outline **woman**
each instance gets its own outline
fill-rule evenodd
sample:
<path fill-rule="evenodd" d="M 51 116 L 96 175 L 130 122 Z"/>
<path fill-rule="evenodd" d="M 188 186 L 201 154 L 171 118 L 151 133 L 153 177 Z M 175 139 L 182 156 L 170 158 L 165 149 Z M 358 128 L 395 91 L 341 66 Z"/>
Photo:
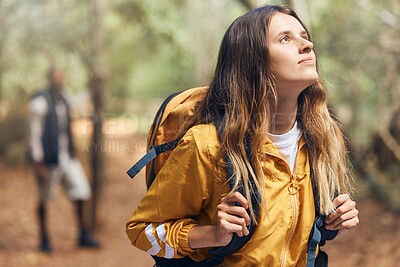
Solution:
<path fill-rule="evenodd" d="M 344 231 L 358 225 L 358 212 L 349 196 L 350 188 L 350 178 L 344 138 L 338 125 L 329 114 L 325 97 L 326 93 L 318 78 L 315 56 L 309 34 L 301 21 L 291 9 L 281 6 L 269 5 L 248 12 L 234 21 L 223 37 L 214 77 L 206 97 L 197 108 L 192 123 L 173 152 L 127 224 L 126 230 L 131 243 L 154 256 L 169 258 L 189 257 L 195 261 L 202 261 L 210 248 L 227 245 L 235 232 L 239 236 L 249 235 L 247 227 L 252 217 L 258 223 L 251 238 L 242 248 L 224 258 L 223 266 L 305 266 L 307 255 L 307 242 L 315 216 L 315 205 L 318 212 L 326 215 L 326 229 Z M 261 193 L 260 212 L 256 219 L 250 195 L 255 191 Z M 228 186 L 225 162 L 226 157 L 231 162 L 234 174 L 233 189 Z M 245 195 L 235 192 L 240 184 L 244 185 Z M 317 201 L 314 205 L 313 184 L 317 188 Z M 249 179 L 254 179 L 254 187 L 248 186 Z"/>

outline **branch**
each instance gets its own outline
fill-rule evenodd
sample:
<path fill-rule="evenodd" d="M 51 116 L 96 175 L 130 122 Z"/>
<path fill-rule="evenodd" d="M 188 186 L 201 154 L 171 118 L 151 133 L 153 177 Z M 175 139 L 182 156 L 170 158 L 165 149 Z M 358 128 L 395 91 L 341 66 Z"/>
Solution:
<path fill-rule="evenodd" d="M 392 135 L 386 127 L 381 127 L 378 132 L 378 133 L 382 140 L 390 151 L 393 153 L 399 163 L 400 161 L 400 145 L 397 141 Z"/>
<path fill-rule="evenodd" d="M 368 156 L 364 153 L 356 153 L 351 147 L 351 142 L 349 142 L 349 155 L 352 162 L 352 167 L 357 174 L 359 178 L 365 181 L 368 185 L 372 197 L 380 201 L 385 202 L 388 198 L 384 189 L 379 185 L 377 175 L 372 169 L 367 166 L 369 166 L 368 161 L 369 161 Z"/>
<path fill-rule="evenodd" d="M 367 11 L 371 10 L 373 9 L 375 14 L 379 14 L 378 15 L 381 20 L 381 21 L 395 29 L 400 29 L 400 20 L 397 15 L 391 12 L 380 5 L 378 4 L 373 3 L 372 4 L 370 0 L 358 0 L 357 2 L 358 6 Z"/>

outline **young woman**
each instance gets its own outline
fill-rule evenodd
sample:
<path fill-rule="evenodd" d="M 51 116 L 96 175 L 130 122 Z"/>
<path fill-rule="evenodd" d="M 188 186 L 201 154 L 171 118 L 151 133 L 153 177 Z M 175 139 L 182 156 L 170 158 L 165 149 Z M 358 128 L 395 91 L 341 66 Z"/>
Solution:
<path fill-rule="evenodd" d="M 223 266 L 305 266 L 307 255 L 307 243 L 315 216 L 315 205 L 320 213 L 326 215 L 325 229 L 344 231 L 358 225 L 358 213 L 355 202 L 349 197 L 350 183 L 347 154 L 343 135 L 337 123 L 330 115 L 327 107 L 325 90 L 319 80 L 315 55 L 308 31 L 294 12 L 285 6 L 268 5 L 248 12 L 234 21 L 227 31 L 222 41 L 215 73 L 206 97 L 197 107 L 191 127 L 185 133 L 127 224 L 126 231 L 133 245 L 155 256 L 166 258 L 180 258 L 188 255 L 195 261 L 200 261 L 207 257 L 208 250 L 215 247 L 228 245 L 234 233 L 241 237 L 249 234 L 247 227 L 251 217 L 257 220 L 255 231 L 245 246 L 224 258 Z M 233 167 L 235 187 L 231 190 L 227 182 L 225 159 L 229 159 Z M 251 197 L 252 191 L 258 191 L 261 195 L 259 216 L 255 218 Z M 244 185 L 244 195 L 235 191 L 240 184 Z M 249 179 L 254 179 L 254 187 L 247 186 Z M 318 195 L 314 204 L 313 184 Z"/>

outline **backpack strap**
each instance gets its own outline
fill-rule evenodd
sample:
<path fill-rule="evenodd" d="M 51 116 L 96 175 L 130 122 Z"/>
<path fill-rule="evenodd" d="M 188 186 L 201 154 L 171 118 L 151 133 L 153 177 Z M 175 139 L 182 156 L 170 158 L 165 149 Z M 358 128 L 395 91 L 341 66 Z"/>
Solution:
<path fill-rule="evenodd" d="M 238 250 L 246 244 L 253 234 L 256 224 L 252 219 L 248 227 L 249 231 L 249 235 L 240 237 L 236 234 L 233 235 L 232 239 L 228 245 L 221 247 L 214 248 L 209 251 L 210 256 L 200 262 L 196 262 L 187 256 L 181 259 L 166 259 L 153 256 L 153 258 L 156 262 L 156 266 L 181 266 L 204 267 L 216 266 L 223 262 L 224 257 Z M 175 148 L 179 142 L 179 139 L 157 146 L 152 146 L 150 150 L 135 164 L 126 173 L 133 179 L 144 167 L 150 163 L 160 154 Z M 230 159 L 226 156 L 225 160 L 226 162 L 227 180 L 231 189 L 234 188 L 234 175 L 232 163 Z M 252 193 L 251 199 L 255 216 L 258 218 L 259 210 L 260 195 L 258 191 Z M 238 190 L 243 195 L 245 195 L 244 186 L 240 184 Z M 250 175 L 250 188 L 256 188 L 255 183 Z M 246 151 L 250 159 L 250 154 L 249 150 Z"/>
<path fill-rule="evenodd" d="M 176 92 L 168 96 L 164 101 L 157 112 L 155 116 L 150 130 L 149 143 L 150 145 L 154 145 L 156 134 L 155 128 L 156 129 L 158 129 L 160 125 L 161 125 L 165 110 L 170 101 L 176 96 L 182 93 L 184 91 L 178 91 L 180 92 Z"/>
<path fill-rule="evenodd" d="M 152 146 L 150 150 L 136 163 L 127 171 L 127 173 L 132 179 L 148 164 L 153 160 L 160 154 L 173 149 L 178 145 L 179 139 L 178 139 L 156 146 Z"/>
<path fill-rule="evenodd" d="M 224 259 L 224 257 L 238 250 L 246 244 L 253 234 L 255 227 L 255 223 L 252 219 L 248 227 L 250 234 L 247 236 L 240 237 L 234 234 L 231 241 L 227 246 L 214 248 L 208 251 L 211 256 L 198 263 L 192 260 L 188 256 L 182 259 L 173 259 L 169 260 L 161 258 L 155 257 L 156 262 L 156 266 L 182 266 L 205 267 L 218 265 L 222 263 Z M 314 267 L 317 262 L 324 262 L 323 266 L 327 266 L 327 254 L 320 250 L 317 258 L 316 256 L 316 252 L 318 245 L 323 246 L 327 240 L 331 240 L 335 238 L 338 232 L 325 229 L 324 216 L 319 214 L 318 188 L 316 186 L 313 171 L 311 168 L 311 175 L 314 195 L 316 216 L 308 242 L 307 261 L 307 267 Z M 152 146 L 150 150 L 133 166 L 127 171 L 128 175 L 133 178 L 148 164 L 150 163 L 160 154 L 175 148 L 179 142 L 179 139 L 156 146 Z M 227 180 L 231 189 L 234 187 L 234 175 L 232 163 L 227 156 L 226 159 Z M 260 196 L 259 192 L 254 192 L 251 197 L 254 211 L 257 218 L 259 215 L 259 210 Z M 245 196 L 244 188 L 243 185 L 239 185 L 238 191 Z M 250 185 L 252 188 L 256 188 L 254 181 L 250 175 Z M 250 158 L 250 153 L 248 149 L 246 149 L 247 156 Z M 308 139 L 306 135 L 307 144 L 311 144 Z"/>
<path fill-rule="evenodd" d="M 179 129 L 168 129 L 169 134 L 166 134 L 164 126 L 172 127 L 167 122 L 176 119 L 178 124 L 187 116 L 189 115 L 195 105 L 194 101 L 201 99 L 202 95 L 204 95 L 208 87 L 204 87 L 197 87 L 188 89 L 178 92 L 176 92 L 168 96 L 163 102 L 155 116 L 150 130 L 148 135 L 147 146 L 148 151 L 154 146 L 158 144 L 168 142 L 177 138 L 173 133 Z M 148 189 L 154 180 L 157 172 L 159 171 L 160 163 L 158 159 L 150 162 L 146 169 L 146 185 Z M 162 127 L 161 135 L 165 137 L 160 139 L 159 140 L 160 130 Z M 179 114 L 183 116 L 177 116 L 176 114 Z M 160 160 L 165 161 L 165 158 Z"/>
<path fill-rule="evenodd" d="M 319 231 L 319 227 L 323 226 L 323 222 L 321 216 L 317 216 L 317 218 L 315 219 L 308 243 L 307 262 L 307 267 L 314 267 L 316 257 L 316 253 L 317 247 L 321 240 L 321 232 Z"/>
<path fill-rule="evenodd" d="M 235 232 L 229 244 L 225 246 L 221 247 L 214 248 L 209 250 L 210 257 L 209 257 L 193 266 L 198 267 L 215 266 L 221 264 L 223 261 L 225 256 L 229 255 L 243 247 L 250 239 L 255 231 L 256 223 L 252 218 L 248 227 L 249 234 L 246 236 L 239 237 Z M 231 189 L 233 189 L 235 185 L 235 180 L 234 178 L 235 174 L 233 170 L 233 166 L 230 158 L 226 156 L 225 158 L 227 174 L 227 180 Z M 261 198 L 258 191 L 251 192 L 251 200 L 255 217 L 258 218 Z M 245 144 L 247 157 L 250 161 L 251 155 L 249 143 L 250 138 L 245 138 Z M 249 187 L 255 189 L 257 188 L 254 181 L 253 177 L 249 174 Z M 244 196 L 246 195 L 243 184 L 238 186 L 238 191 Z M 249 214 L 250 216 L 250 211 L 247 211 Z M 241 205 L 237 203 L 238 206 Z"/>
<path fill-rule="evenodd" d="M 318 246 L 323 246 L 327 240 L 331 240 L 335 238 L 338 233 L 338 230 L 333 231 L 325 229 L 324 216 L 318 215 L 315 220 L 312 228 L 308 242 L 307 263 L 306 267 L 323 266 L 327 266 L 328 262 L 328 255 L 324 251 L 320 250 L 317 257 L 316 252 Z M 319 262 L 323 262 L 322 266 Z"/>
<path fill-rule="evenodd" d="M 319 191 L 316 182 L 315 174 L 311 165 L 312 163 L 312 154 L 310 153 L 310 149 L 313 145 L 308 135 L 303 128 L 303 131 L 306 141 L 309 153 L 310 165 L 310 174 L 312 185 L 314 197 L 314 202 L 316 218 L 315 218 L 310 235 L 309 234 L 307 257 L 307 263 L 306 267 L 323 266 L 328 266 L 328 257 L 326 253 L 321 250 L 320 249 L 317 257 L 316 255 L 317 247 L 323 246 L 326 242 L 326 241 L 334 239 L 338 235 L 338 230 L 327 230 L 325 227 L 325 216 L 320 213 L 319 209 L 320 205 L 319 196 Z M 324 262 L 324 265 L 319 265 L 318 262 Z M 335 197 L 339 194 L 336 190 Z"/>

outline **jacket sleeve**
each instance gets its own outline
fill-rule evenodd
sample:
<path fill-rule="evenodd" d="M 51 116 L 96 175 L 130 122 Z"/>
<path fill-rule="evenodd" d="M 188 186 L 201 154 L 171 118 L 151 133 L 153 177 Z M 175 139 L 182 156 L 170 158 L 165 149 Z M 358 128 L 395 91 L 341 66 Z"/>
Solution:
<path fill-rule="evenodd" d="M 152 255 L 167 258 L 180 258 L 195 252 L 188 244 L 188 234 L 191 228 L 198 224 L 195 218 L 207 204 L 212 190 L 212 179 L 215 168 L 209 154 L 207 146 L 211 144 L 203 140 L 199 140 L 193 135 L 193 131 L 189 130 L 177 146 L 172 152 L 148 191 L 137 207 L 132 216 L 126 225 L 126 232 L 132 244 L 140 249 L 145 251 Z"/>

